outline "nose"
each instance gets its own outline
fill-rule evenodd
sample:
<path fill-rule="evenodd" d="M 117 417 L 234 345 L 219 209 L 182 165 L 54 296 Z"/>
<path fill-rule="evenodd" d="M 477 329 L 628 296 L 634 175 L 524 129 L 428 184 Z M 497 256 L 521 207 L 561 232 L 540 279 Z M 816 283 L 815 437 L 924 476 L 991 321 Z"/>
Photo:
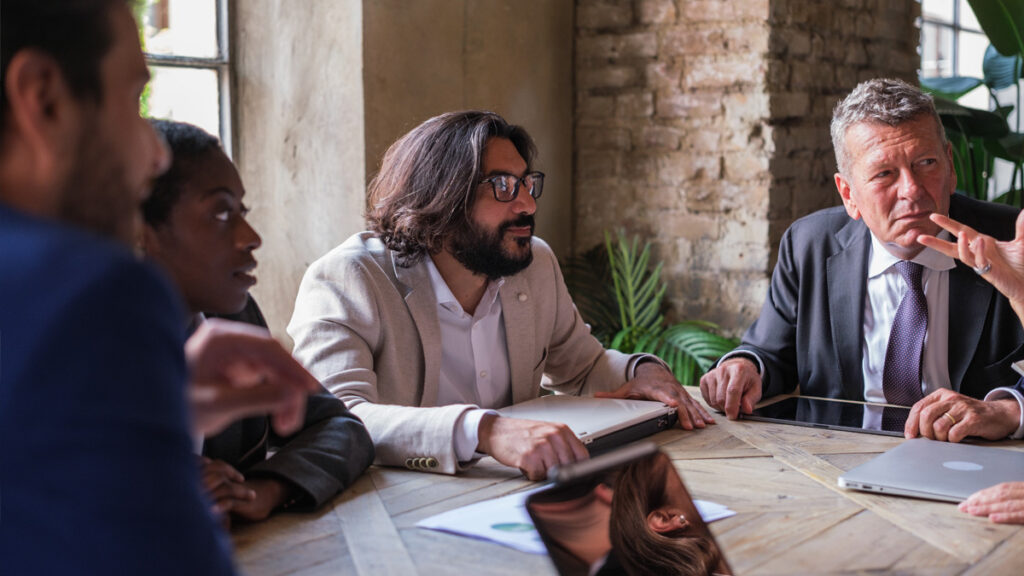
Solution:
<path fill-rule="evenodd" d="M 900 197 L 909 200 L 915 200 L 921 196 L 924 190 L 919 177 L 915 174 L 913 170 L 902 170 L 900 176 L 898 193 Z"/>
<path fill-rule="evenodd" d="M 512 203 L 512 207 L 516 214 L 534 214 L 536 211 L 536 201 L 526 189 L 526 185 L 522 185 Z"/>
<path fill-rule="evenodd" d="M 249 223 L 245 218 L 242 218 L 236 234 L 236 244 L 239 249 L 246 251 L 253 251 L 259 248 L 262 243 L 261 237 Z"/>

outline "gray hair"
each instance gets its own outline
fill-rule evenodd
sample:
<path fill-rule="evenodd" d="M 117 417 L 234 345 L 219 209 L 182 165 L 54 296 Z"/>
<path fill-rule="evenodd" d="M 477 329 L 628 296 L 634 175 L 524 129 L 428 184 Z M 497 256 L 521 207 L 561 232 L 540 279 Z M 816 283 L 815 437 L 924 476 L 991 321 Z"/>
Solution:
<path fill-rule="evenodd" d="M 893 127 L 916 119 L 926 114 L 935 120 L 938 135 L 945 146 L 946 140 L 940 119 L 936 111 L 932 97 L 925 93 L 921 89 L 902 80 L 882 78 L 869 80 L 861 83 L 844 99 L 835 106 L 831 123 L 831 136 L 839 173 L 847 174 L 850 160 L 845 140 L 846 132 L 851 126 L 863 122 L 883 123 Z"/>

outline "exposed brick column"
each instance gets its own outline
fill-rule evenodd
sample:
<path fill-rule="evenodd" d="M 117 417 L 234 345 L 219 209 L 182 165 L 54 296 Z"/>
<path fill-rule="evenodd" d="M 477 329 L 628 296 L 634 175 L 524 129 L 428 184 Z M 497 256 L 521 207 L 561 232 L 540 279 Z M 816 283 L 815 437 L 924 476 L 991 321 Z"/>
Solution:
<path fill-rule="evenodd" d="M 745 329 L 760 311 L 780 235 L 793 219 L 836 201 L 831 175 L 835 170 L 827 126 L 834 101 L 862 79 L 883 74 L 913 79 L 917 65 L 915 19 L 920 9 L 914 0 L 855 0 L 819 2 L 790 0 L 576 0 L 576 67 L 574 249 L 586 250 L 601 241 L 604 229 L 620 227 L 654 241 L 658 256 L 664 259 L 673 317 L 711 319 L 735 334 Z"/>

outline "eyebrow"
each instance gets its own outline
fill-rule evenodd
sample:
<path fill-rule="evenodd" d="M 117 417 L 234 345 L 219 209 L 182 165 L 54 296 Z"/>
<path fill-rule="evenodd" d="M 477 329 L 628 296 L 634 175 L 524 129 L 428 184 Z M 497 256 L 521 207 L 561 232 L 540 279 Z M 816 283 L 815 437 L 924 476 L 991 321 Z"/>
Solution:
<path fill-rule="evenodd" d="M 232 199 L 236 199 L 235 195 L 228 187 L 219 186 L 203 191 L 199 198 L 204 199 L 221 194 L 229 196 Z M 240 200 L 240 197 L 237 198 Z"/>
<path fill-rule="evenodd" d="M 512 176 L 517 178 L 521 178 L 533 172 L 528 166 L 527 169 L 520 175 L 510 172 L 502 170 L 498 170 L 486 173 L 485 178 L 490 178 L 496 176 Z"/>

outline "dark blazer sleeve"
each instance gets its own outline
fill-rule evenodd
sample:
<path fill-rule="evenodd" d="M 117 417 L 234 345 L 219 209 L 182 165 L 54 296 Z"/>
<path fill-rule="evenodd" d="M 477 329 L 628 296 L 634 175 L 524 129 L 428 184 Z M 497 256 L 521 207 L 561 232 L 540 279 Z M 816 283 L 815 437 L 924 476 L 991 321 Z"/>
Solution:
<path fill-rule="evenodd" d="M 796 354 L 797 320 L 799 301 L 799 271 L 794 259 L 792 228 L 785 232 L 780 245 L 778 261 L 772 275 L 770 286 L 759 317 L 743 336 L 741 344 L 736 350 L 754 353 L 761 359 L 765 367 L 762 377 L 762 395 L 766 397 L 792 391 L 797 385 L 797 358 Z"/>
<path fill-rule="evenodd" d="M 289 508 L 294 509 L 312 509 L 318 507 L 352 483 L 374 460 L 373 442 L 361 420 L 350 412 L 342 402 L 325 390 L 308 398 L 304 424 L 298 432 L 288 437 L 277 436 L 267 418 L 247 419 L 234 424 L 219 435 L 208 440 L 204 454 L 209 458 L 225 460 L 250 477 L 270 477 L 285 481 L 301 491 Z M 220 317 L 266 327 L 266 322 L 257 304 L 250 296 L 245 309 L 240 314 Z M 277 451 L 268 459 L 263 459 L 269 448 Z M 236 451 L 230 449 L 232 443 L 239 447 Z M 226 438 L 234 442 L 221 442 Z"/>
<path fill-rule="evenodd" d="M 233 574 L 227 539 L 210 514 L 208 503 L 202 493 L 188 429 L 185 396 L 184 336 L 177 298 L 155 272 L 125 257 L 87 272 L 92 278 L 54 276 L 40 281 L 47 308 L 29 306 L 23 321 L 32 325 L 5 324 L 4 338 L 37 331 L 10 367 L 0 388 L 1 438 L 6 440 L 0 462 L 0 572 L 7 574 Z"/>

